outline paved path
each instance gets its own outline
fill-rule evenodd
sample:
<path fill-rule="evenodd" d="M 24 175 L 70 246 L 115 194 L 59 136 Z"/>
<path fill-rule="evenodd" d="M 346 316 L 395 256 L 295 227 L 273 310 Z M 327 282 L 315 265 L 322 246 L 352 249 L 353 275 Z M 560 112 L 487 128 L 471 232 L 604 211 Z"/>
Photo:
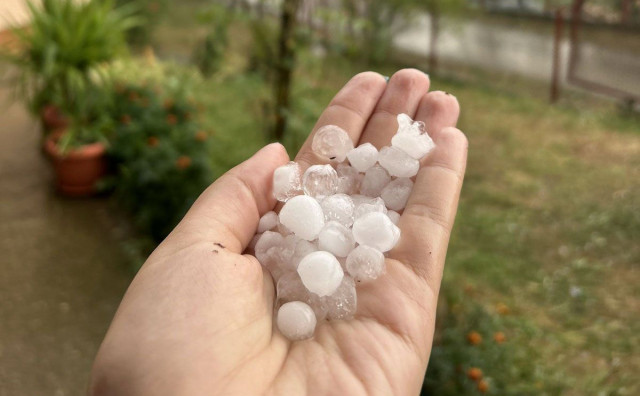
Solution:
<path fill-rule="evenodd" d="M 6 94 L 0 85 L 0 395 L 14 396 L 49 395 L 83 395 L 94 355 L 131 277 L 119 245 L 113 240 L 105 199 L 69 200 L 57 196 L 51 187 L 51 171 L 39 148 L 40 133 L 37 126 L 17 104 L 7 107 Z"/>
<path fill-rule="evenodd" d="M 503 71 L 545 81 L 550 81 L 552 66 L 553 36 L 497 24 L 489 24 L 485 21 L 468 19 L 463 22 L 450 21 L 445 24 L 438 42 L 438 53 L 444 59 L 486 69 Z M 640 55 L 602 47 L 584 42 L 581 46 L 581 58 L 577 72 L 581 77 L 640 95 Z M 421 55 L 427 55 L 430 24 L 428 15 L 417 17 L 415 22 L 403 32 L 397 35 L 394 41 L 397 47 Z M 565 40 L 561 44 L 562 68 L 564 74 L 569 57 L 569 42 Z M 640 40 L 639 36 L 634 40 Z"/>

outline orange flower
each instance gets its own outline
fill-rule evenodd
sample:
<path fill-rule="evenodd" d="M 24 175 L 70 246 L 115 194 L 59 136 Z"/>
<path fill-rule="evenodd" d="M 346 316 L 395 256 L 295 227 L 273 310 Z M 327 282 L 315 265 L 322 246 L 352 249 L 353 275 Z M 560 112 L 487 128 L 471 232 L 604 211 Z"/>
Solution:
<path fill-rule="evenodd" d="M 150 136 L 147 140 L 147 142 L 148 146 L 152 147 L 156 147 L 158 145 L 159 141 L 159 139 L 158 138 L 154 136 Z"/>
<path fill-rule="evenodd" d="M 467 338 L 468 342 L 472 345 L 477 345 L 481 343 L 482 341 L 482 337 L 479 333 L 475 331 L 472 331 L 467 334 Z"/>
<path fill-rule="evenodd" d="M 124 116 L 123 114 L 120 120 L 122 124 L 126 125 L 130 124 L 131 120 L 131 117 L 129 115 L 125 114 Z"/>
<path fill-rule="evenodd" d="M 179 169 L 185 169 L 190 166 L 192 161 L 190 157 L 186 156 L 180 156 L 176 161 L 176 167 Z"/>
<path fill-rule="evenodd" d="M 480 380 L 477 384 L 477 389 L 482 393 L 486 393 L 489 389 L 489 383 L 484 380 Z"/>
<path fill-rule="evenodd" d="M 203 131 L 198 131 L 195 135 L 195 140 L 200 141 L 198 142 L 203 142 L 207 140 L 207 133 Z"/>
<path fill-rule="evenodd" d="M 504 333 L 502 332 L 496 332 L 493 336 L 495 342 L 499 344 L 504 342 L 506 339 L 506 337 Z"/>
<path fill-rule="evenodd" d="M 177 116 L 174 114 L 168 114 L 166 118 L 167 123 L 171 125 L 175 125 L 177 122 Z"/>
<path fill-rule="evenodd" d="M 173 107 L 174 103 L 173 100 L 169 99 L 165 99 L 163 104 L 166 109 Z"/>
<path fill-rule="evenodd" d="M 474 381 L 479 381 L 482 377 L 483 375 L 482 370 L 476 367 L 471 367 L 467 372 L 467 377 Z"/>
<path fill-rule="evenodd" d="M 510 310 L 508 306 L 503 303 L 498 303 L 496 306 L 496 308 L 497 312 L 501 315 L 505 315 L 509 314 Z"/>
<path fill-rule="evenodd" d="M 134 102 L 138 100 L 139 98 L 139 96 L 137 92 L 133 91 L 131 91 L 128 96 L 129 100 L 132 102 Z"/>

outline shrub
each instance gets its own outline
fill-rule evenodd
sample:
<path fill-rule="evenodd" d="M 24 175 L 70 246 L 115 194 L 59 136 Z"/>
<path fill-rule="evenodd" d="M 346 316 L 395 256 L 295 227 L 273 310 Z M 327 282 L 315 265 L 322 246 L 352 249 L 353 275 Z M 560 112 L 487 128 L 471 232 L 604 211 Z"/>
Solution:
<path fill-rule="evenodd" d="M 110 153 L 117 171 L 113 182 L 116 196 L 133 215 L 137 225 L 157 242 L 161 241 L 179 221 L 200 193 L 212 180 L 207 147 L 208 135 L 199 129 L 196 119 L 197 107 L 183 96 L 168 94 L 158 86 L 127 84 L 116 87 L 113 117 L 116 124 L 111 142 Z"/>
<path fill-rule="evenodd" d="M 138 24 L 138 19 L 132 16 L 132 9 L 128 7 L 113 8 L 113 2 L 109 0 L 102 1 L 94 0 L 79 2 L 72 0 L 43 0 L 41 6 L 29 1 L 30 24 L 29 29 L 14 29 L 17 40 L 18 51 L 2 54 L 19 71 L 15 84 L 17 93 L 27 104 L 33 112 L 38 113 L 43 106 L 53 104 L 61 107 L 70 117 L 86 110 L 86 96 L 77 94 L 88 92 L 101 76 L 99 66 L 126 51 L 125 33 Z"/>
<path fill-rule="evenodd" d="M 539 364 L 538 354 L 531 340 L 540 335 L 538 330 L 527 321 L 510 313 L 507 305 L 499 304 L 492 310 L 487 309 L 465 293 L 449 292 L 446 296 L 442 296 L 438 314 L 438 329 L 421 395 L 436 395 L 440 396 L 492 394 L 507 395 L 532 395 L 561 393 L 559 382 Z"/>
<path fill-rule="evenodd" d="M 208 28 L 207 34 L 196 47 L 193 54 L 193 62 L 204 76 L 210 76 L 219 70 L 221 65 L 228 42 L 228 29 L 230 17 L 229 13 L 220 5 L 214 5 L 199 15 L 199 22 Z"/>

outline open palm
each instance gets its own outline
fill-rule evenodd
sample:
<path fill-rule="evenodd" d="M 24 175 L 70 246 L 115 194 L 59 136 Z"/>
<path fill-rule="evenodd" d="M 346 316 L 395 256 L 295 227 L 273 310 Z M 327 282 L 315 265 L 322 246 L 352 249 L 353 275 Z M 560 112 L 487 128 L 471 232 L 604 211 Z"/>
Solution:
<path fill-rule="evenodd" d="M 331 123 L 346 129 L 355 143 L 370 142 L 379 148 L 388 144 L 397 127 L 396 114 L 405 113 L 424 122 L 437 147 L 424 161 L 405 210 L 398 224 L 403 234 L 399 243 L 388 255 L 386 275 L 358 288 L 358 309 L 354 320 L 320 322 L 312 339 L 290 343 L 273 326 L 274 281 L 253 256 L 242 254 L 255 232 L 259 217 L 276 206 L 271 193 L 271 180 L 274 169 L 290 160 L 281 144 L 271 144 L 217 180 L 200 197 L 183 220 L 147 260 L 126 293 L 97 356 L 92 375 L 90 393 L 98 395 L 418 395 L 430 353 L 434 329 L 436 304 L 450 231 L 453 223 L 466 162 L 467 141 L 462 133 L 454 128 L 460 110 L 455 97 L 441 92 L 428 92 L 429 80 L 424 73 L 408 69 L 397 72 L 387 84 L 383 76 L 370 72 L 357 75 L 334 97 L 313 130 Z M 310 149 L 311 136 L 295 158 L 305 168 L 321 160 Z"/>

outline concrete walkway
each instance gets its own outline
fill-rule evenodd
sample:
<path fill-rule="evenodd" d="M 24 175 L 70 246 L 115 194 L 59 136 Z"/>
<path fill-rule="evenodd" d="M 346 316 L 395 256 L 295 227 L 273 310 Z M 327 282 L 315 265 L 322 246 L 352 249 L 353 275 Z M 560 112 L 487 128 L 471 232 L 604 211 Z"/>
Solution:
<path fill-rule="evenodd" d="M 58 197 L 52 188 L 51 171 L 39 148 L 40 132 L 37 125 L 18 104 L 7 105 L 7 92 L 0 85 L 0 395 L 83 395 L 94 356 L 120 300 L 132 276 L 119 245 L 114 239 L 106 199 L 71 200 Z"/>
<path fill-rule="evenodd" d="M 544 81 L 550 81 L 552 69 L 553 39 L 552 35 L 529 31 L 499 24 L 490 24 L 482 20 L 467 19 L 462 22 L 445 20 L 438 42 L 438 54 L 442 59 L 487 70 L 502 71 Z M 597 82 L 631 93 L 640 94 L 640 54 L 631 53 L 612 48 L 606 48 L 584 42 L 581 46 L 581 56 L 576 72 L 580 77 Z M 394 42 L 398 48 L 427 57 L 430 31 L 430 18 L 426 15 L 421 15 L 404 31 L 395 37 Z M 561 46 L 561 68 L 563 80 L 566 73 L 570 47 L 568 40 L 564 39 Z M 640 36 L 633 39 L 640 40 Z"/>

